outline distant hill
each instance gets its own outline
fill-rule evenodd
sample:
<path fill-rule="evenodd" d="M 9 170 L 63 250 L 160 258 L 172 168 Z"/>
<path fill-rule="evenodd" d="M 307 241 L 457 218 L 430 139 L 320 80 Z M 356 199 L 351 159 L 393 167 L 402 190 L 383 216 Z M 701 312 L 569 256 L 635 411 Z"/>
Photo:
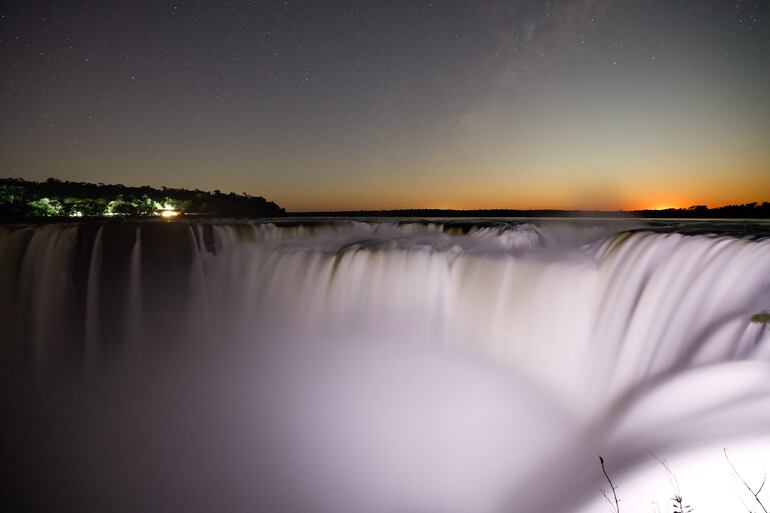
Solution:
<path fill-rule="evenodd" d="M 295 217 L 314 216 L 337 217 L 408 217 L 431 218 L 464 217 L 522 217 L 526 218 L 585 217 L 611 218 L 618 217 L 664 218 L 701 219 L 770 219 L 770 203 L 766 202 L 760 203 L 755 202 L 742 205 L 731 205 L 714 208 L 699 205 L 681 209 L 618 211 L 563 210 L 522 210 L 500 209 L 471 210 L 424 209 L 376 210 L 313 212 L 293 212 L 288 215 Z"/>
<path fill-rule="evenodd" d="M 132 187 L 119 184 L 111 185 L 63 181 L 51 178 L 43 182 L 29 181 L 17 178 L 0 179 L 0 217 L 7 218 L 49 217 L 93 217 L 112 216 L 141 217 L 187 215 L 200 215 L 230 217 L 277 217 L 286 215 L 285 210 L 274 203 L 259 197 L 243 194 L 225 193 L 162 187 L 158 189 L 147 186 Z"/>

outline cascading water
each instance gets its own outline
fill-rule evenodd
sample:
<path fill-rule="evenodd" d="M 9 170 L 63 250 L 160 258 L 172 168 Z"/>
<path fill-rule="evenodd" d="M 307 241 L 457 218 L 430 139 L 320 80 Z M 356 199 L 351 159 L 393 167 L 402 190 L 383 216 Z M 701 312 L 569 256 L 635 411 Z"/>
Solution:
<path fill-rule="evenodd" d="M 3 364 L 14 377 L 6 378 L 12 433 L 20 437 L 9 451 L 21 463 L 9 493 L 19 504 L 60 505 L 77 510 L 399 512 L 576 511 L 594 501 L 603 482 L 595 455 L 603 454 L 619 477 L 642 465 L 651 452 L 681 453 L 692 448 L 770 438 L 770 330 L 749 318 L 770 305 L 770 241 L 764 226 L 751 233 L 734 233 L 735 226 L 574 220 L 558 222 L 409 222 L 297 221 L 292 223 L 196 222 L 97 223 L 0 227 L 0 318 L 4 327 Z"/>
<path fill-rule="evenodd" d="M 100 304 L 100 282 L 102 262 L 102 235 L 104 227 L 100 227 L 97 232 L 94 242 L 90 259 L 87 283 L 85 339 L 85 358 L 87 363 L 91 365 L 97 360 L 99 352 L 99 341 L 101 337 L 99 336 L 100 322 L 99 312 Z"/>

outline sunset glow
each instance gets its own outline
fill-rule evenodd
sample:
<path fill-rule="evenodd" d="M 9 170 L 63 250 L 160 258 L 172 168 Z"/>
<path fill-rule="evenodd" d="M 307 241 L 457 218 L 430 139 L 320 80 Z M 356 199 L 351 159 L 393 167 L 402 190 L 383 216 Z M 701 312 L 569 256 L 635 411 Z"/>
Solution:
<path fill-rule="evenodd" d="M 6 70 L 0 91 L 0 166 L 4 175 L 39 180 L 52 176 L 65 180 L 192 188 L 264 196 L 291 211 L 412 208 L 628 209 L 724 205 L 766 200 L 770 194 L 770 25 L 765 2 L 659 2 L 594 0 L 529 2 L 408 2 L 397 8 L 386 3 L 357 3 L 353 6 L 290 2 L 282 4 L 235 2 L 231 8 L 214 4 L 147 3 L 147 9 L 84 13 L 84 19 L 52 16 L 41 3 L 4 9 L 1 44 Z"/>

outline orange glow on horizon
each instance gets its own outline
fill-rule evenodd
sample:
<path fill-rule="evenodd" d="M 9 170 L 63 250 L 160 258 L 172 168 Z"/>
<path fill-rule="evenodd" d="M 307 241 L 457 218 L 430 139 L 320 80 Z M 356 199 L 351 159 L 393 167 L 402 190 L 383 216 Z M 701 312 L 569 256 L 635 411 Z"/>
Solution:
<path fill-rule="evenodd" d="M 661 211 L 671 209 L 685 209 L 693 205 L 704 205 L 708 203 L 704 201 L 680 200 L 673 200 L 669 198 L 649 198 L 636 200 L 624 207 L 624 210 L 631 211 L 639 211 L 643 210 L 656 211 Z M 713 205 L 709 202 L 709 208 Z"/>
<path fill-rule="evenodd" d="M 727 199 L 720 201 L 707 201 L 695 199 L 688 199 L 680 201 L 650 198 L 615 202 L 598 201 L 594 203 L 586 201 L 579 202 L 552 200 L 539 202 L 528 200 L 485 199 L 477 198 L 411 201 L 407 199 L 395 200 L 391 198 L 383 198 L 379 201 L 375 198 L 367 198 L 371 201 L 337 202 L 333 201 L 313 203 L 302 208 L 288 209 L 297 212 L 362 211 L 427 209 L 444 210 L 545 210 L 623 212 L 644 211 L 663 211 L 671 209 L 686 209 L 692 206 L 704 205 L 711 209 L 731 205 L 744 204 L 756 201 L 761 203 L 764 199 Z"/>
<path fill-rule="evenodd" d="M 646 207 L 644 207 L 637 210 L 647 210 L 660 211 L 672 209 L 676 209 L 683 208 L 683 207 L 676 206 L 672 204 L 653 204 L 653 205 Z"/>

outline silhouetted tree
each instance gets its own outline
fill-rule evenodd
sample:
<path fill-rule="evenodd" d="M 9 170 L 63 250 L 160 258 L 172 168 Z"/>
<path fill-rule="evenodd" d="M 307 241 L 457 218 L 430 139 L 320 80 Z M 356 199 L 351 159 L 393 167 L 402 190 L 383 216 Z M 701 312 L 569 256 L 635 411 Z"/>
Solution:
<path fill-rule="evenodd" d="M 128 187 L 121 184 L 111 185 L 71 182 L 50 178 L 42 183 L 15 178 L 0 179 L 0 217 L 68 216 L 80 215 L 87 216 L 120 215 L 131 216 L 148 216 L 156 214 L 161 205 L 167 204 L 180 211 L 197 215 L 245 217 L 273 217 L 285 215 L 285 210 L 261 197 L 233 194 L 223 194 L 218 190 L 212 193 L 164 187 L 155 189 L 148 186 Z"/>

